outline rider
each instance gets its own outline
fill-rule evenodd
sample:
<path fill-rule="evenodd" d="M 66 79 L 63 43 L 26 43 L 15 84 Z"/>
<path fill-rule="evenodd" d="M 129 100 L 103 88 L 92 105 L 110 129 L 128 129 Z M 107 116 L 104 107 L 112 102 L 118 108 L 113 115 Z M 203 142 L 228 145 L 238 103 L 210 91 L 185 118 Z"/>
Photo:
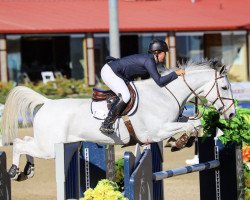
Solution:
<path fill-rule="evenodd" d="M 144 78 L 151 76 L 158 86 L 162 87 L 174 80 L 179 76 L 185 74 L 185 71 L 182 69 L 178 69 L 162 77 L 157 70 L 157 64 L 164 62 L 166 56 L 166 52 L 168 52 L 168 47 L 165 41 L 158 39 L 153 39 L 149 45 L 148 52 L 147 54 L 137 54 L 124 57 L 120 59 L 116 59 L 105 64 L 101 71 L 101 76 L 103 81 L 119 98 L 112 106 L 109 112 L 107 117 L 102 124 L 100 128 L 101 132 L 110 134 L 114 132 L 113 125 L 119 115 L 122 113 L 130 99 L 130 93 L 127 86 L 127 83 L 134 80 L 135 78 L 140 77 Z"/>

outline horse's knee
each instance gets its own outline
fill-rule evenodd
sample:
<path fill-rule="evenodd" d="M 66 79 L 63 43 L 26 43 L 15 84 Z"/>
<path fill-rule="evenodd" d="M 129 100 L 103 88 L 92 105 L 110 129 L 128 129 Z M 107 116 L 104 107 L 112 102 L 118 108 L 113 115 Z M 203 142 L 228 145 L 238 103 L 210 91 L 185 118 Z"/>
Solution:
<path fill-rule="evenodd" d="M 22 139 L 25 141 L 32 141 L 33 139 L 33 137 L 27 136 L 26 136 Z"/>
<path fill-rule="evenodd" d="M 186 132 L 188 134 L 190 134 L 194 132 L 195 130 L 194 124 L 190 123 L 187 123 Z"/>

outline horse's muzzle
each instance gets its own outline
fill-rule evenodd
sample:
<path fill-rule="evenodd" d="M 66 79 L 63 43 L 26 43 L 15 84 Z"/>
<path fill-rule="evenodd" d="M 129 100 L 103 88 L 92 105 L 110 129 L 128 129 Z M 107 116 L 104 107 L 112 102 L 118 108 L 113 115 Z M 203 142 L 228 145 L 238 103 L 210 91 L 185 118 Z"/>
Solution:
<path fill-rule="evenodd" d="M 235 113 L 230 113 L 229 115 L 229 119 L 232 119 L 235 115 Z"/>

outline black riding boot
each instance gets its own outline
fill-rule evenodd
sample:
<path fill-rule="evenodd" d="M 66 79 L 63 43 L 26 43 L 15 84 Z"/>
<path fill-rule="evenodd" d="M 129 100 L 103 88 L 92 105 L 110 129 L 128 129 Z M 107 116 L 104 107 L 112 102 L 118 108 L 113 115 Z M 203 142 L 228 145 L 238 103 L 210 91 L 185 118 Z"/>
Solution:
<path fill-rule="evenodd" d="M 114 131 L 113 124 L 114 124 L 116 120 L 123 111 L 125 108 L 127 104 L 121 99 L 123 98 L 119 98 L 117 102 L 115 102 L 113 106 L 111 108 L 108 114 L 108 115 L 102 124 L 100 128 L 100 131 L 106 134 L 112 134 Z"/>

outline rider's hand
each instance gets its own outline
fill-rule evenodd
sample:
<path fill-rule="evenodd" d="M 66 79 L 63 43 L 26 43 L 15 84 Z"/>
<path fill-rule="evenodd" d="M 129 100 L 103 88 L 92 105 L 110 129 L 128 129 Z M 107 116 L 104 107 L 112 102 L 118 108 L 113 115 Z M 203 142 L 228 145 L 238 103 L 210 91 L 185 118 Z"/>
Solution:
<path fill-rule="evenodd" d="M 177 69 L 175 72 L 178 76 L 183 75 L 185 74 L 185 70 L 183 69 Z"/>

